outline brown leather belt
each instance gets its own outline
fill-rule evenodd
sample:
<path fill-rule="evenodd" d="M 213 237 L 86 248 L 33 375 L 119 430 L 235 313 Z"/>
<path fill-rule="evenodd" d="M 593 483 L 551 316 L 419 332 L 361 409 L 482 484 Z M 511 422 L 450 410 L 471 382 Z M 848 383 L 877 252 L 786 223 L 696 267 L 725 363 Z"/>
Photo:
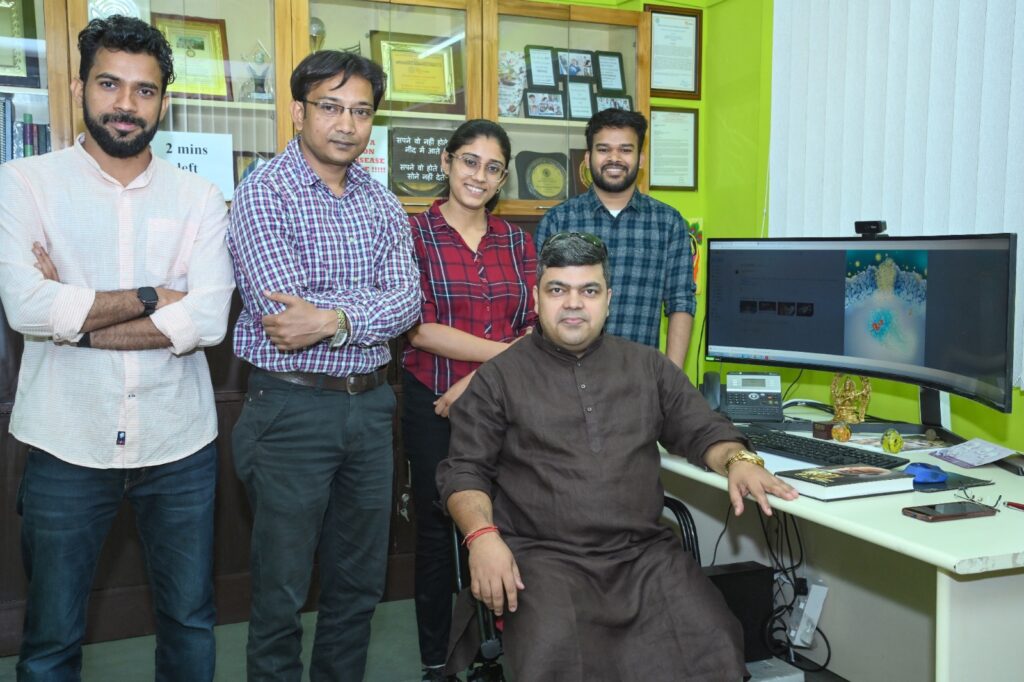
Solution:
<path fill-rule="evenodd" d="M 353 395 L 357 395 L 375 388 L 387 382 L 387 369 L 385 365 L 370 373 L 349 375 L 345 377 L 334 377 L 317 373 L 295 372 L 280 372 L 264 371 L 267 375 L 279 380 L 298 385 L 335 391 L 343 391 Z"/>

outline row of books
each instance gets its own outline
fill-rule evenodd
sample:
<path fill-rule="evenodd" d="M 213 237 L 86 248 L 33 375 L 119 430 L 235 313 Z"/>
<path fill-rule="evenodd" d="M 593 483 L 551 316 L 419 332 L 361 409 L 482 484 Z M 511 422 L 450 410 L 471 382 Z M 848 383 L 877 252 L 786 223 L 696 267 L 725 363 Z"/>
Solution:
<path fill-rule="evenodd" d="M 0 93 L 0 163 L 14 159 L 46 153 L 52 150 L 50 128 L 49 124 L 34 123 L 31 114 L 25 113 L 19 118 L 16 114 L 12 95 Z"/>

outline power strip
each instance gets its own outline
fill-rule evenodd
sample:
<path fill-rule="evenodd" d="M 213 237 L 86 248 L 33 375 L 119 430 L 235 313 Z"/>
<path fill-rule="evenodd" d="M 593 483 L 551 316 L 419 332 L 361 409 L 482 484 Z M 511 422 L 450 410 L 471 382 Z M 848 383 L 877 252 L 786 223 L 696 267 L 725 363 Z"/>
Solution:
<path fill-rule="evenodd" d="M 788 632 L 790 642 L 793 646 L 806 648 L 811 646 L 828 589 L 820 580 L 810 585 L 808 595 L 798 597 L 794 609 L 790 628 Z"/>

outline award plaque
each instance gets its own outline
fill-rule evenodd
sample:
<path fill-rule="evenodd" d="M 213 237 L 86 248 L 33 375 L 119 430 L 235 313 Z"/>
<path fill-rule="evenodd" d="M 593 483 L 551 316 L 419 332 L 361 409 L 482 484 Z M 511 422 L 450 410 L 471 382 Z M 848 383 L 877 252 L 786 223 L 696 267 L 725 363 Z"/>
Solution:
<path fill-rule="evenodd" d="M 446 178 L 440 166 L 441 154 L 448 142 L 451 131 L 439 129 L 405 128 L 396 127 L 390 130 L 390 140 L 391 188 L 397 196 L 431 197 L 441 196 L 447 190 Z"/>
<path fill-rule="evenodd" d="M 582 149 L 570 149 L 570 169 L 572 176 L 572 180 L 570 188 L 570 197 L 574 197 L 587 192 L 593 181 L 592 175 L 589 166 L 586 162 L 586 150 Z"/>
<path fill-rule="evenodd" d="M 0 0 L 0 85 L 34 88 L 39 88 L 41 84 L 40 66 L 35 46 L 36 25 L 33 0 Z"/>
<path fill-rule="evenodd" d="M 381 65 L 387 76 L 384 98 L 392 109 L 445 113 L 464 113 L 465 107 L 462 95 L 462 60 L 461 41 L 445 37 L 432 38 L 425 36 L 378 31 L 370 31 L 372 59 Z"/>
<path fill-rule="evenodd" d="M 515 158 L 520 199 L 537 200 L 564 200 L 566 196 L 569 176 L 567 170 L 567 156 L 561 153 L 542 153 L 522 151 Z"/>

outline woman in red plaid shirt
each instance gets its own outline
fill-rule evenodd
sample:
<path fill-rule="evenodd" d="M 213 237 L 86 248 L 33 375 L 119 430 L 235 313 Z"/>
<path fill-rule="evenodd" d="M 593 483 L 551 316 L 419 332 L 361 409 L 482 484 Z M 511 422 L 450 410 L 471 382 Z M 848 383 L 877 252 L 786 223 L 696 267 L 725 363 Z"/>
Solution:
<path fill-rule="evenodd" d="M 405 449 L 410 462 L 417 527 L 415 595 L 421 659 L 425 669 L 423 680 L 448 680 L 443 673 L 451 618 L 452 564 L 450 522 L 439 507 L 435 478 L 436 465 L 447 455 L 449 438 L 448 409 L 466 388 L 476 368 L 530 331 L 536 320 L 533 296 L 537 256 L 531 236 L 520 228 L 490 213 L 508 176 L 512 148 L 507 133 L 494 122 L 478 119 L 465 122 L 453 133 L 441 156 L 441 167 L 448 177 L 448 196 L 437 200 L 426 212 L 410 218 L 423 295 L 420 322 L 408 332 L 403 361 L 403 430 Z"/>

